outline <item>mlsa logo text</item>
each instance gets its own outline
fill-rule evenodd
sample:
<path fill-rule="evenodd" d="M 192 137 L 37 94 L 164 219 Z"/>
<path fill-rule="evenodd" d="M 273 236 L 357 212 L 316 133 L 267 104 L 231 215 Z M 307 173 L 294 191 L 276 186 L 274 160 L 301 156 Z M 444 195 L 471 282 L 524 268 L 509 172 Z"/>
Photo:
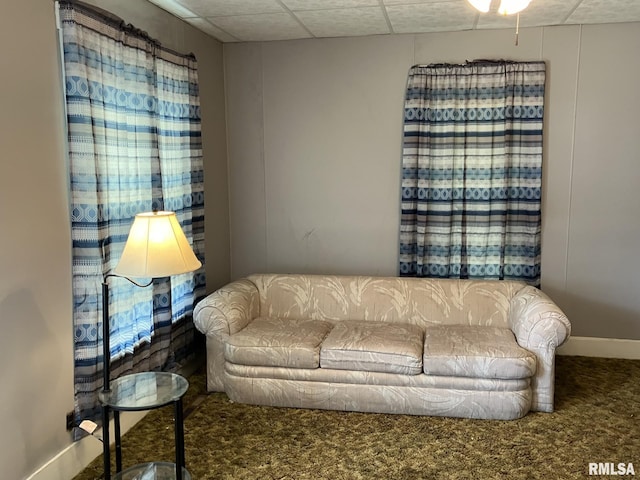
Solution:
<path fill-rule="evenodd" d="M 599 475 L 620 476 L 631 475 L 635 476 L 635 471 L 634 467 L 632 463 L 614 463 L 589 463 L 589 475 Z"/>

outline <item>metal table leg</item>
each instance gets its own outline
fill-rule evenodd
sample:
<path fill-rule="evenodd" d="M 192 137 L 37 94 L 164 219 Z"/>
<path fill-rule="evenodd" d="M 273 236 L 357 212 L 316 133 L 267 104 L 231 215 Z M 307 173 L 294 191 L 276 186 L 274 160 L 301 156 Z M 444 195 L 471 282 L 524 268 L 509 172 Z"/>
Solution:
<path fill-rule="evenodd" d="M 103 427 L 102 425 L 103 435 L 103 451 L 104 473 L 104 479 L 109 480 L 111 477 L 110 468 L 109 429 L 109 407 L 103 404 L 102 409 L 102 419 Z"/>
<path fill-rule="evenodd" d="M 120 412 L 114 409 L 114 429 L 115 445 L 116 467 L 116 473 L 122 472 L 122 461 L 121 440 L 120 417 Z"/>
<path fill-rule="evenodd" d="M 175 402 L 175 426 L 174 424 L 175 436 L 176 462 L 176 480 L 182 480 L 182 470 L 185 465 L 184 442 L 183 408 L 182 401 L 182 397 Z"/>

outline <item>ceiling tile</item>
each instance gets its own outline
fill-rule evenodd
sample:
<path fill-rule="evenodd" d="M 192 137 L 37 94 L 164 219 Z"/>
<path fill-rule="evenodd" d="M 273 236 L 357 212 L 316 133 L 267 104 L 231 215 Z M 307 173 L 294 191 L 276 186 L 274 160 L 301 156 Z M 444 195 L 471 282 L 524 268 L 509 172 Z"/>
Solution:
<path fill-rule="evenodd" d="M 185 19 L 185 21 L 197 28 L 223 42 L 236 42 L 239 40 L 211 23 L 207 19 L 199 18 L 189 18 Z"/>
<path fill-rule="evenodd" d="M 379 6 L 379 0 L 281 0 L 284 5 L 292 11 L 311 10 L 326 10 L 340 8 L 349 8 L 369 6 Z"/>
<path fill-rule="evenodd" d="M 573 24 L 608 23 L 636 21 L 640 18 L 640 0 L 618 0 L 614 2 L 610 0 L 583 0 L 580 4 L 568 19 L 566 23 Z"/>
<path fill-rule="evenodd" d="M 323 37 L 357 36 L 362 35 L 385 34 L 390 33 L 385 17 L 380 7 L 365 7 L 359 8 L 325 10 L 303 11 L 296 12 L 296 16 L 300 19 L 314 36 Z"/>
<path fill-rule="evenodd" d="M 317 37 L 352 36 L 388 33 L 388 21 L 392 26 L 393 33 L 412 33 L 477 29 L 515 29 L 515 16 L 502 17 L 494 13 L 480 14 L 465 0 L 148 0 L 152 3 L 223 41 L 250 41 Z M 566 24 L 581 24 L 631 22 L 640 22 L 640 0 L 532 0 L 529 6 L 520 16 L 520 26 L 531 27 Z M 493 0 L 492 11 L 496 10 L 500 0 Z M 309 24 L 303 27 L 302 22 Z"/>
<path fill-rule="evenodd" d="M 282 40 L 300 38 L 310 38 L 311 36 L 290 14 L 286 13 L 276 14 L 248 15 L 215 17 L 209 18 L 212 23 L 242 41 L 261 41 Z"/>
<path fill-rule="evenodd" d="M 203 17 L 226 16 L 284 12 L 284 10 L 277 0 L 182 0 L 178 0 L 182 5 Z"/>
<path fill-rule="evenodd" d="M 197 17 L 197 14 L 189 10 L 178 3 L 174 0 L 148 0 L 152 3 L 174 15 L 180 18 L 184 18 Z"/>
<path fill-rule="evenodd" d="M 410 5 L 396 5 L 385 7 L 395 33 L 406 33 L 429 32 L 472 29 L 477 13 L 465 0 L 456 2 L 432 2 Z M 453 3 L 456 3 L 456 8 L 453 8 Z"/>

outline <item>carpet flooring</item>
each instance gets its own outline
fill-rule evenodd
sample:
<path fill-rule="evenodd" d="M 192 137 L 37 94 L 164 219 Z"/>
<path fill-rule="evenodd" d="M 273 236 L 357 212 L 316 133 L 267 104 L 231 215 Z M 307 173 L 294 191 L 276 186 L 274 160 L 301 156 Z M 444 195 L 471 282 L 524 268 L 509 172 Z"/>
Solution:
<path fill-rule="evenodd" d="M 636 476 L 640 476 L 640 360 L 603 359 L 561 356 L 556 359 L 556 411 L 552 413 L 532 413 L 516 421 L 494 421 L 278 408 L 236 404 L 220 393 L 206 394 L 204 373 L 196 373 L 190 379 L 190 388 L 185 398 L 185 438 L 187 467 L 193 479 L 274 479 L 282 480 L 305 479 L 407 479 L 589 479 L 589 462 L 632 463 Z M 124 466 L 153 460 L 174 461 L 172 406 L 151 412 L 122 438 Z M 74 480 L 102 479 L 102 456 L 98 458 Z"/>

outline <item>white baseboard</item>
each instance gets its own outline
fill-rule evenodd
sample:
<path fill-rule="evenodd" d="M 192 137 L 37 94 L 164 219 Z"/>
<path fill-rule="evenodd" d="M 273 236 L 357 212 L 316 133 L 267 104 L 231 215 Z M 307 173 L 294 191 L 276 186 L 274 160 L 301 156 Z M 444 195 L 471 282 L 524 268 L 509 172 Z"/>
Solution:
<path fill-rule="evenodd" d="M 103 453 L 103 444 L 93 436 L 88 436 L 80 440 L 72 443 L 60 452 L 32 474 L 25 480 L 56 480 L 73 478 L 91 463 L 95 459 Z M 124 412 L 120 413 L 121 432 L 122 436 L 137 423 L 144 418 L 148 411 L 132 412 Z M 196 370 L 201 363 L 201 358 L 185 366 L 178 372 L 188 377 Z M 112 445 L 114 441 L 113 435 L 114 429 L 113 420 L 110 424 L 110 438 Z"/>
<path fill-rule="evenodd" d="M 606 358 L 640 359 L 640 340 L 619 339 L 588 337 L 572 337 L 556 351 L 559 355 L 576 356 L 584 356 Z"/>

